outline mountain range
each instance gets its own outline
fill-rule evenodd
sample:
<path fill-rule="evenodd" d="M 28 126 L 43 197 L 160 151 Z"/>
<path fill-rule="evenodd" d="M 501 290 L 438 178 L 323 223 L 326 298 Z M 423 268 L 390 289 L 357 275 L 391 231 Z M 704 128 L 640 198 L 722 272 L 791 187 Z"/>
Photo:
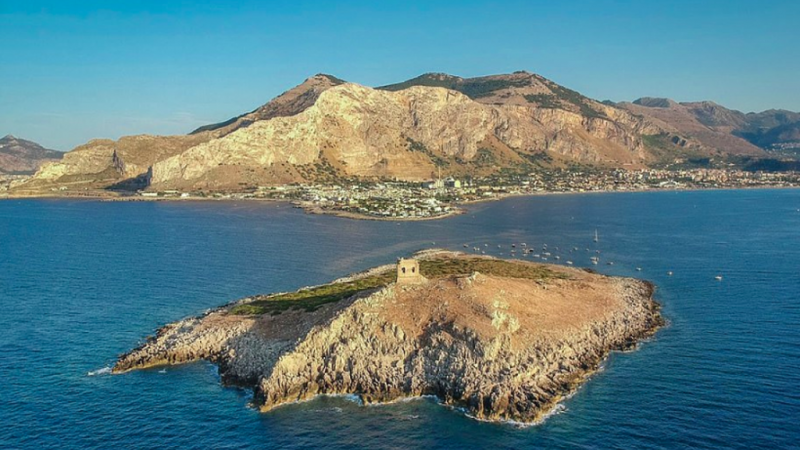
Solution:
<path fill-rule="evenodd" d="M 59 184 L 85 188 L 136 189 L 235 190 L 249 187 L 297 182 L 338 182 L 350 180 L 423 180 L 438 174 L 481 177 L 559 168 L 632 168 L 657 167 L 688 160 L 718 160 L 769 157 L 767 149 L 800 143 L 800 113 L 773 110 L 746 114 L 709 102 L 678 103 L 668 99 L 642 98 L 630 103 L 598 102 L 536 74 L 523 71 L 468 79 L 440 73 L 426 74 L 399 84 L 370 88 L 323 74 L 315 75 L 251 112 L 177 136 L 129 136 L 117 140 L 95 139 L 65 154 L 62 160 L 44 163 L 32 179 L 20 188 L 29 192 Z"/>

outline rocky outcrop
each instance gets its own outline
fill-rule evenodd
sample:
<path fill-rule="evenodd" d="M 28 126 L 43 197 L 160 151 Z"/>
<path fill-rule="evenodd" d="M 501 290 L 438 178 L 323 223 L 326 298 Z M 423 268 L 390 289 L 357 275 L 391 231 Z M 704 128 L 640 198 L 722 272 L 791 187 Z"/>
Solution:
<path fill-rule="evenodd" d="M 39 185 L 82 183 L 95 187 L 105 187 L 118 182 L 145 174 L 150 166 L 160 160 L 183 151 L 211 138 L 209 133 L 188 136 L 158 136 L 144 135 L 123 137 L 117 141 L 106 139 L 93 140 L 65 154 L 62 160 L 44 164 L 31 181 L 28 187 Z"/>
<path fill-rule="evenodd" d="M 166 326 L 141 347 L 121 357 L 113 372 L 205 359 L 218 363 L 224 380 L 252 386 L 263 412 L 285 403 L 306 400 L 320 394 L 358 394 L 365 403 L 387 402 L 410 396 L 436 395 L 443 403 L 465 408 L 470 415 L 487 420 L 537 421 L 586 378 L 611 351 L 628 348 L 651 333 L 662 323 L 650 284 L 632 279 L 610 278 L 573 269 L 552 266 L 550 276 L 534 279 L 477 273 L 435 277 L 416 284 L 392 284 L 307 312 L 292 310 L 277 315 L 241 316 L 230 313 L 233 304 L 205 315 Z M 455 261 L 469 256 L 447 253 L 434 256 Z"/>

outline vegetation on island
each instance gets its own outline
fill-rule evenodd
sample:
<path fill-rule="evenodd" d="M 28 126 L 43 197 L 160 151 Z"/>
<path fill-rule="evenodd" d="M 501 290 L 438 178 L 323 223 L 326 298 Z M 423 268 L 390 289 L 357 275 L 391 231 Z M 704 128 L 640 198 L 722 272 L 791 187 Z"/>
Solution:
<path fill-rule="evenodd" d="M 255 300 L 235 305 L 229 310 L 229 314 L 242 315 L 261 315 L 265 314 L 276 315 L 292 309 L 313 312 L 323 305 L 338 302 L 363 292 L 380 288 L 395 281 L 395 271 L 388 271 L 383 273 L 369 276 L 356 280 L 313 287 L 295 292 L 255 297 Z M 477 272 L 487 275 L 543 281 L 550 279 L 567 279 L 567 274 L 558 273 L 543 265 L 539 265 L 484 258 L 442 258 L 444 259 L 420 260 L 420 274 L 429 279 L 434 279 L 457 275 L 464 276 Z"/>
<path fill-rule="evenodd" d="M 279 314 L 290 309 L 303 310 L 307 312 L 312 312 L 325 304 L 338 302 L 361 292 L 384 286 L 395 280 L 395 275 L 392 271 L 351 281 L 324 285 L 300 290 L 296 292 L 256 297 L 256 300 L 246 303 L 239 304 L 230 309 L 230 314 L 245 315 Z"/>

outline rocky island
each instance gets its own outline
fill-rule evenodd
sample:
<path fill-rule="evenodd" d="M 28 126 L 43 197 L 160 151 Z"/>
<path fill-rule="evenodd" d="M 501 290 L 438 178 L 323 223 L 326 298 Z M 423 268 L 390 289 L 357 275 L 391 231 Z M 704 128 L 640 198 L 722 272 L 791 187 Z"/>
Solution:
<path fill-rule="evenodd" d="M 113 373 L 206 359 L 219 365 L 223 382 L 254 388 L 256 404 L 265 412 L 282 404 L 310 399 L 321 394 L 357 394 L 364 403 L 387 402 L 414 396 L 435 395 L 442 403 L 462 408 L 481 420 L 536 422 L 591 374 L 611 351 L 630 348 L 664 324 L 650 284 L 636 279 L 609 277 L 574 268 L 492 258 L 431 249 L 395 264 L 382 266 L 326 284 L 293 292 L 244 298 L 203 315 L 166 325 L 139 347 L 119 357 Z"/>

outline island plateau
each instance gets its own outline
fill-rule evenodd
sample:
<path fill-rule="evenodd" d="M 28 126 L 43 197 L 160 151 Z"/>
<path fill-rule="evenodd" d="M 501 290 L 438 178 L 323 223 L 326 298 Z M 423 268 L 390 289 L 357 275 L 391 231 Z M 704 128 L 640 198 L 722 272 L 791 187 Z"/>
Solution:
<path fill-rule="evenodd" d="M 318 395 L 356 394 L 365 404 L 429 395 L 480 420 L 534 423 L 540 420 L 593 373 L 611 351 L 629 349 L 663 324 L 650 282 L 633 279 L 603 276 L 586 270 L 430 249 L 393 264 L 378 267 L 323 285 L 304 288 L 295 292 L 247 297 L 201 315 L 166 325 L 137 348 L 119 357 L 113 369 L 114 373 L 206 359 L 218 365 L 223 382 L 254 389 L 255 404 L 264 412 L 287 403 L 309 400 Z"/>

